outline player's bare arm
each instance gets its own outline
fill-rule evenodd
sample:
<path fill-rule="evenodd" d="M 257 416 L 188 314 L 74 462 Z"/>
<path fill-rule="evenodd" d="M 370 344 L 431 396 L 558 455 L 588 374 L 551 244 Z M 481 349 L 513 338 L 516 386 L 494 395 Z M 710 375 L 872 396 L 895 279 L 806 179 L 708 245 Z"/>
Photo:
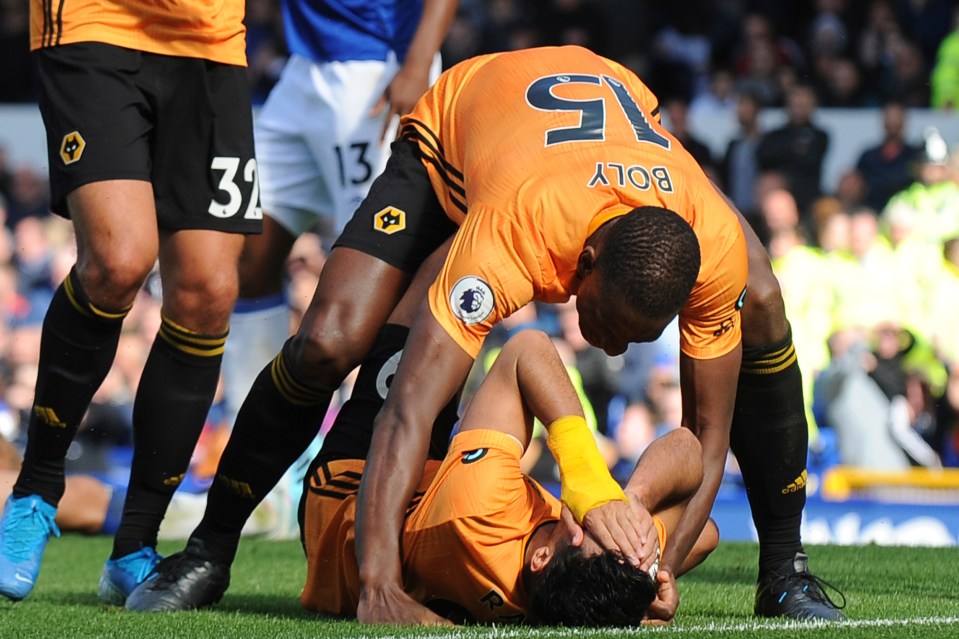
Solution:
<path fill-rule="evenodd" d="M 714 359 L 700 360 L 684 355 L 680 357 L 681 386 L 683 395 L 683 425 L 696 433 L 702 447 L 703 479 L 701 486 L 691 500 L 671 537 L 661 563 L 661 570 L 672 576 L 677 575 L 704 528 L 720 485 L 729 445 L 729 437 L 742 351 L 740 344 L 730 353 Z M 656 601 L 649 614 L 667 620 L 672 618 L 678 605 L 678 596 L 667 606 L 658 606 Z"/>
<path fill-rule="evenodd" d="M 394 117 L 407 114 L 430 85 L 430 69 L 435 57 L 441 46 L 457 8 L 458 0 L 424 0 L 422 15 L 402 66 L 377 103 L 371 113 L 374 117 L 388 106 L 389 110 L 381 136 L 385 135 Z"/>
<path fill-rule="evenodd" d="M 431 427 L 435 417 L 463 383 L 473 362 L 472 358 L 457 345 L 423 304 L 412 327 L 405 350 L 385 404 L 377 418 L 365 474 L 359 490 L 356 524 L 356 547 L 361 587 L 357 619 L 367 623 L 444 623 L 441 619 L 404 594 L 402 584 L 399 544 L 405 509 L 420 478 L 423 463 L 426 458 Z"/>
<path fill-rule="evenodd" d="M 499 354 L 468 406 L 461 421 L 460 431 L 479 429 L 499 430 L 516 438 L 526 447 L 530 441 L 534 416 L 546 425 L 566 416 L 583 416 L 582 405 L 556 349 L 546 334 L 536 330 L 525 330 L 510 339 Z"/>

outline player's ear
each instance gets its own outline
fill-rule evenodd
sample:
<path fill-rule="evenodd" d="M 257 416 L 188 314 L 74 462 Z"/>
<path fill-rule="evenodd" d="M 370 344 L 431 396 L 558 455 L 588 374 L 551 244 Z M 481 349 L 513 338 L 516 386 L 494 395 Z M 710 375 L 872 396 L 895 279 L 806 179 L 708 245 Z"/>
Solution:
<path fill-rule="evenodd" d="M 578 258 L 577 265 L 577 275 L 581 280 L 592 271 L 594 267 L 597 255 L 596 248 L 591 245 L 585 245 Z"/>
<path fill-rule="evenodd" d="M 533 550 L 530 559 L 530 571 L 534 574 L 540 573 L 542 571 L 547 567 L 554 555 L 553 549 L 550 544 L 545 544 Z"/>

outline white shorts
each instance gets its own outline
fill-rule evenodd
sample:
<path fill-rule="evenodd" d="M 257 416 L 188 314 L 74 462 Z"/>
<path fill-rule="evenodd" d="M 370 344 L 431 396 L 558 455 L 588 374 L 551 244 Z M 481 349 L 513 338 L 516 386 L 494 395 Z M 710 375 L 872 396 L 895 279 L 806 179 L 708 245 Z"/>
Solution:
<path fill-rule="evenodd" d="M 321 221 L 337 236 L 367 193 L 371 183 L 383 170 L 389 154 L 389 145 L 395 134 L 395 121 L 381 143 L 381 134 L 386 110 L 374 119 L 369 114 L 400 67 L 393 55 L 386 61 L 358 61 L 315 63 L 298 55 L 291 58 L 254 122 L 254 133 L 263 211 L 297 237 Z M 431 71 L 433 81 L 439 75 L 440 64 L 438 55 Z"/>

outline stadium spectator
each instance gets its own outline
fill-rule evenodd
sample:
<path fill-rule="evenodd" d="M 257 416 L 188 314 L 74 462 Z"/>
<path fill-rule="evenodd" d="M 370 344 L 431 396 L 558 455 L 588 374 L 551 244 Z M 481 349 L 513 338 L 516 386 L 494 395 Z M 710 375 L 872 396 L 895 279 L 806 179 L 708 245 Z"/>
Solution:
<path fill-rule="evenodd" d="M 816 0 L 815 5 L 815 15 L 810 22 L 808 37 L 808 47 L 814 56 L 822 55 L 835 58 L 844 55 L 849 47 L 849 32 L 843 19 L 846 8 L 846 0 Z"/>
<path fill-rule="evenodd" d="M 762 134 L 759 124 L 760 101 L 754 94 L 747 92 L 739 94 L 736 111 L 736 116 L 739 127 L 739 135 L 729 141 L 722 164 L 722 184 L 735 205 L 742 212 L 749 215 L 755 210 L 756 183 L 759 171 L 756 153 Z"/>
<path fill-rule="evenodd" d="M 609 31 L 605 13 L 600 9 L 598 0 L 547 0 L 542 5 L 539 18 L 537 19 L 538 29 L 544 36 L 543 45 L 575 45 L 584 47 L 601 54 L 607 54 L 607 35 Z"/>
<path fill-rule="evenodd" d="M 652 442 L 656 439 L 656 428 L 655 417 L 646 402 L 632 402 L 624 405 L 617 417 L 612 433 L 619 459 L 611 470 L 613 476 L 621 485 L 635 466 L 635 462 Z"/>
<path fill-rule="evenodd" d="M 841 173 L 835 188 L 835 196 L 844 209 L 850 210 L 864 205 L 867 191 L 867 185 L 862 175 L 856 170 L 852 168 L 846 170 Z"/>
<path fill-rule="evenodd" d="M 952 26 L 952 20 L 955 3 L 950 0 L 905 0 L 898 3 L 898 19 L 909 39 L 918 46 L 918 57 L 931 63 L 934 59 L 940 42 L 949 34 Z M 924 66 L 925 73 L 931 68 L 930 64 Z"/>
<path fill-rule="evenodd" d="M 887 204 L 887 210 L 907 209 L 915 218 L 917 232 L 927 240 L 936 253 L 941 250 L 942 242 L 959 234 L 959 167 L 959 157 L 949 153 L 948 145 L 937 129 L 931 127 L 926 130 L 918 158 L 917 179 L 908 187 L 892 196 Z"/>
<path fill-rule="evenodd" d="M 727 69 L 717 69 L 710 74 L 709 86 L 708 90 L 701 91 L 695 95 L 689 105 L 689 116 L 694 119 L 704 114 L 732 114 L 739 104 L 739 96 L 736 90 L 734 77 L 731 71 Z"/>
<path fill-rule="evenodd" d="M 0 67 L 0 103 L 31 102 L 36 100 L 36 85 L 33 72 L 33 66 L 29 57 L 30 35 L 28 3 L 18 0 L 0 0 L 0 59 L 3 63 Z"/>
<path fill-rule="evenodd" d="M 13 171 L 10 183 L 10 198 L 8 204 L 7 224 L 12 230 L 23 219 L 27 217 L 44 217 L 50 214 L 50 202 L 48 197 L 46 181 L 34 170 L 28 166 L 22 166 Z"/>
<path fill-rule="evenodd" d="M 244 22 L 247 28 L 246 43 L 247 58 L 249 62 L 248 69 L 253 105 L 262 105 L 278 80 L 287 61 L 286 43 L 283 36 L 282 17 L 277 0 L 246 0 L 246 16 Z"/>
<path fill-rule="evenodd" d="M 888 471 L 905 470 L 911 466 L 909 457 L 893 435 L 891 419 L 891 402 L 868 372 L 875 367 L 875 356 L 870 352 L 865 332 L 847 328 L 830 336 L 831 362 L 816 380 L 816 391 L 820 425 L 835 431 L 840 463 L 863 468 Z M 913 437 L 909 443 L 916 443 Z"/>
<path fill-rule="evenodd" d="M 849 108 L 856 108 L 866 106 L 871 100 L 866 94 L 859 69 L 850 58 L 830 58 L 819 91 L 819 103 L 824 107 Z"/>
<path fill-rule="evenodd" d="M 709 40 L 700 29 L 690 28 L 698 16 L 687 14 L 686 16 L 678 17 L 661 26 L 653 36 L 650 57 L 650 68 L 649 73 L 652 85 L 659 94 L 681 96 L 687 103 L 695 97 L 705 92 L 708 88 L 711 50 Z"/>
<path fill-rule="evenodd" d="M 891 68 L 880 87 L 880 97 L 884 100 L 897 100 L 902 102 L 904 106 L 912 108 L 921 108 L 928 107 L 930 102 L 929 74 L 919 46 L 907 40 L 900 40 L 892 49 L 893 58 Z"/>
<path fill-rule="evenodd" d="M 504 42 L 514 22 L 519 20 L 519 8 L 516 2 L 509 0 L 500 0 L 489 3 L 489 16 L 485 16 L 483 4 L 470 1 L 459 2 L 458 8 L 450 24 L 447 35 L 441 48 L 441 55 L 445 65 L 451 66 L 476 55 L 485 49 L 502 50 L 505 46 Z M 506 24 L 500 24 L 498 28 L 489 29 L 490 34 L 497 43 L 484 42 L 484 28 L 501 16 L 498 7 L 503 7 L 507 11 Z"/>
<path fill-rule="evenodd" d="M 761 228 L 756 229 L 757 235 L 762 239 L 768 251 L 773 240 L 780 234 L 790 234 L 801 226 L 800 214 L 796 200 L 790 191 L 783 189 L 776 189 L 765 193 L 759 203 L 759 210 L 762 223 Z"/>
<path fill-rule="evenodd" d="M 787 121 L 782 127 L 766 132 L 761 139 L 757 152 L 757 159 L 761 171 L 777 171 L 786 178 L 789 190 L 793 193 L 801 212 L 801 218 L 805 222 L 809 213 L 808 208 L 814 199 L 820 195 L 822 165 L 829 143 L 829 134 L 813 123 L 816 106 L 815 93 L 809 85 L 798 85 L 788 93 L 786 107 Z"/>
<path fill-rule="evenodd" d="M 906 110 L 900 102 L 889 102 L 882 107 L 882 123 L 884 134 L 882 141 L 877 145 L 863 150 L 856 163 L 856 169 L 862 177 L 866 185 L 865 204 L 877 211 L 882 211 L 888 201 L 894 194 L 907 187 L 913 180 L 913 171 L 918 151 L 917 147 L 908 143 L 904 136 L 906 117 Z"/>
<path fill-rule="evenodd" d="M 710 149 L 706 144 L 692 134 L 689 129 L 688 102 L 685 98 L 674 96 L 665 99 L 662 108 L 665 118 L 666 127 L 714 182 L 721 182 L 720 177 Z"/>
<path fill-rule="evenodd" d="M 864 206 L 849 212 L 849 251 L 845 261 L 833 271 L 830 284 L 837 287 L 833 312 L 833 330 L 855 329 L 868 333 L 873 327 L 886 318 L 897 317 L 901 309 L 901 299 L 895 295 L 901 291 L 895 284 L 899 281 L 892 250 L 887 241 L 880 235 L 877 214 Z"/>
<path fill-rule="evenodd" d="M 952 374 L 956 375 L 959 364 L 959 323 L 956 319 L 959 308 L 959 237 L 944 241 L 943 253 L 938 274 L 934 281 L 934 287 L 930 292 L 930 305 L 928 312 L 930 318 L 929 335 L 941 358 L 949 364 Z"/>
<path fill-rule="evenodd" d="M 931 107 L 939 109 L 956 109 L 959 105 L 959 6 L 953 9 L 952 23 L 954 28 L 941 42 L 935 54 L 934 63 L 930 79 L 931 97 Z"/>
<path fill-rule="evenodd" d="M 617 377 L 623 365 L 622 357 L 611 358 L 587 341 L 580 330 L 578 314 L 574 303 L 568 302 L 560 306 L 557 315 L 559 323 L 561 339 L 569 346 L 574 360 L 573 364 L 581 377 L 583 390 L 596 417 L 596 429 L 604 435 L 610 434 L 609 421 L 610 404 L 616 394 Z"/>
<path fill-rule="evenodd" d="M 837 198 L 827 196 L 817 200 L 813 209 L 814 226 L 812 230 L 814 243 L 822 252 L 824 257 L 829 259 L 842 257 L 849 250 L 849 217 L 847 210 Z"/>
<path fill-rule="evenodd" d="M 800 49 L 793 40 L 777 35 L 770 20 L 762 13 L 751 13 L 742 19 L 742 35 L 739 50 L 735 55 L 735 69 L 737 77 L 737 86 L 740 91 L 751 91 L 760 97 L 764 106 L 778 106 L 784 103 L 787 96 L 781 92 L 779 73 L 782 68 L 789 68 L 796 71 L 805 69 L 805 61 Z"/>
<path fill-rule="evenodd" d="M 895 48 L 904 38 L 897 19 L 893 0 L 872 0 L 867 11 L 866 22 L 859 32 L 856 46 L 858 63 L 863 70 L 867 85 L 878 89 L 883 86 L 886 78 L 891 72 L 895 55 Z"/>

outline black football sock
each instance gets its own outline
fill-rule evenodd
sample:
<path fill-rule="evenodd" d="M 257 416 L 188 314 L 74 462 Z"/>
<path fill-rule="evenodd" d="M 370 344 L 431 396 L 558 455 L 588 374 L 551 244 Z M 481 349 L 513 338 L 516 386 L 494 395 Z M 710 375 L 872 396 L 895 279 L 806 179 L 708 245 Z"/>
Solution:
<path fill-rule="evenodd" d="M 782 342 L 766 347 L 744 349 L 731 434 L 731 446 L 740 466 L 760 544 L 759 573 L 761 577 L 780 566 L 802 548 L 800 533 L 801 518 L 806 499 L 808 430 L 803 399 L 802 379 L 790 333 Z"/>
<path fill-rule="evenodd" d="M 208 415 L 218 382 L 221 360 L 227 333 L 216 335 L 201 335 L 190 331 L 163 317 L 160 328 L 146 363 L 138 388 L 133 411 L 134 437 L 134 453 L 129 484 L 122 519 L 115 536 L 112 558 L 116 559 L 145 547 L 155 547 L 159 527 L 173 494 L 183 479 L 193 452 Z"/>
<path fill-rule="evenodd" d="M 202 541 L 212 560 L 232 564 L 243 526 L 255 508 L 317 435 L 334 390 L 314 387 L 289 365 L 292 338 L 286 343 L 278 356 L 260 372 L 238 414 L 230 439 L 221 459 L 209 493 L 204 517 L 192 536 Z"/>
<path fill-rule="evenodd" d="M 332 459 L 363 459 L 367 457 L 373 434 L 375 419 L 384 403 L 409 332 L 409 327 L 387 323 L 379 332 L 369 353 L 361 364 L 349 399 L 340 407 L 330 431 L 326 434 L 321 451 L 311 463 L 307 472 L 307 478 L 323 472 L 320 468 L 325 461 Z M 459 392 L 440 413 L 434 423 L 428 454 L 429 459 L 443 459 L 449 447 L 450 436 L 458 418 L 457 412 L 459 397 Z M 308 484 L 298 504 L 298 517 L 302 534 Z"/>
<path fill-rule="evenodd" d="M 330 431 L 324 439 L 322 456 L 332 458 L 366 458 L 371 441 L 375 418 L 382 407 L 409 332 L 409 327 L 388 323 L 380 331 L 369 353 L 360 366 L 356 380 L 349 398 L 340 409 Z M 457 419 L 458 395 L 445 407 L 435 421 L 428 454 L 430 459 L 441 459 L 445 456 L 451 433 Z"/>
<path fill-rule="evenodd" d="M 93 396 L 108 372 L 115 356 L 124 317 L 130 308 L 114 311 L 98 308 L 89 301 L 72 269 L 54 294 L 43 323 L 35 396 L 28 427 L 28 439 L 21 471 L 12 492 L 17 497 L 36 494 L 52 505 L 57 505 L 64 491 L 64 458 Z"/>

